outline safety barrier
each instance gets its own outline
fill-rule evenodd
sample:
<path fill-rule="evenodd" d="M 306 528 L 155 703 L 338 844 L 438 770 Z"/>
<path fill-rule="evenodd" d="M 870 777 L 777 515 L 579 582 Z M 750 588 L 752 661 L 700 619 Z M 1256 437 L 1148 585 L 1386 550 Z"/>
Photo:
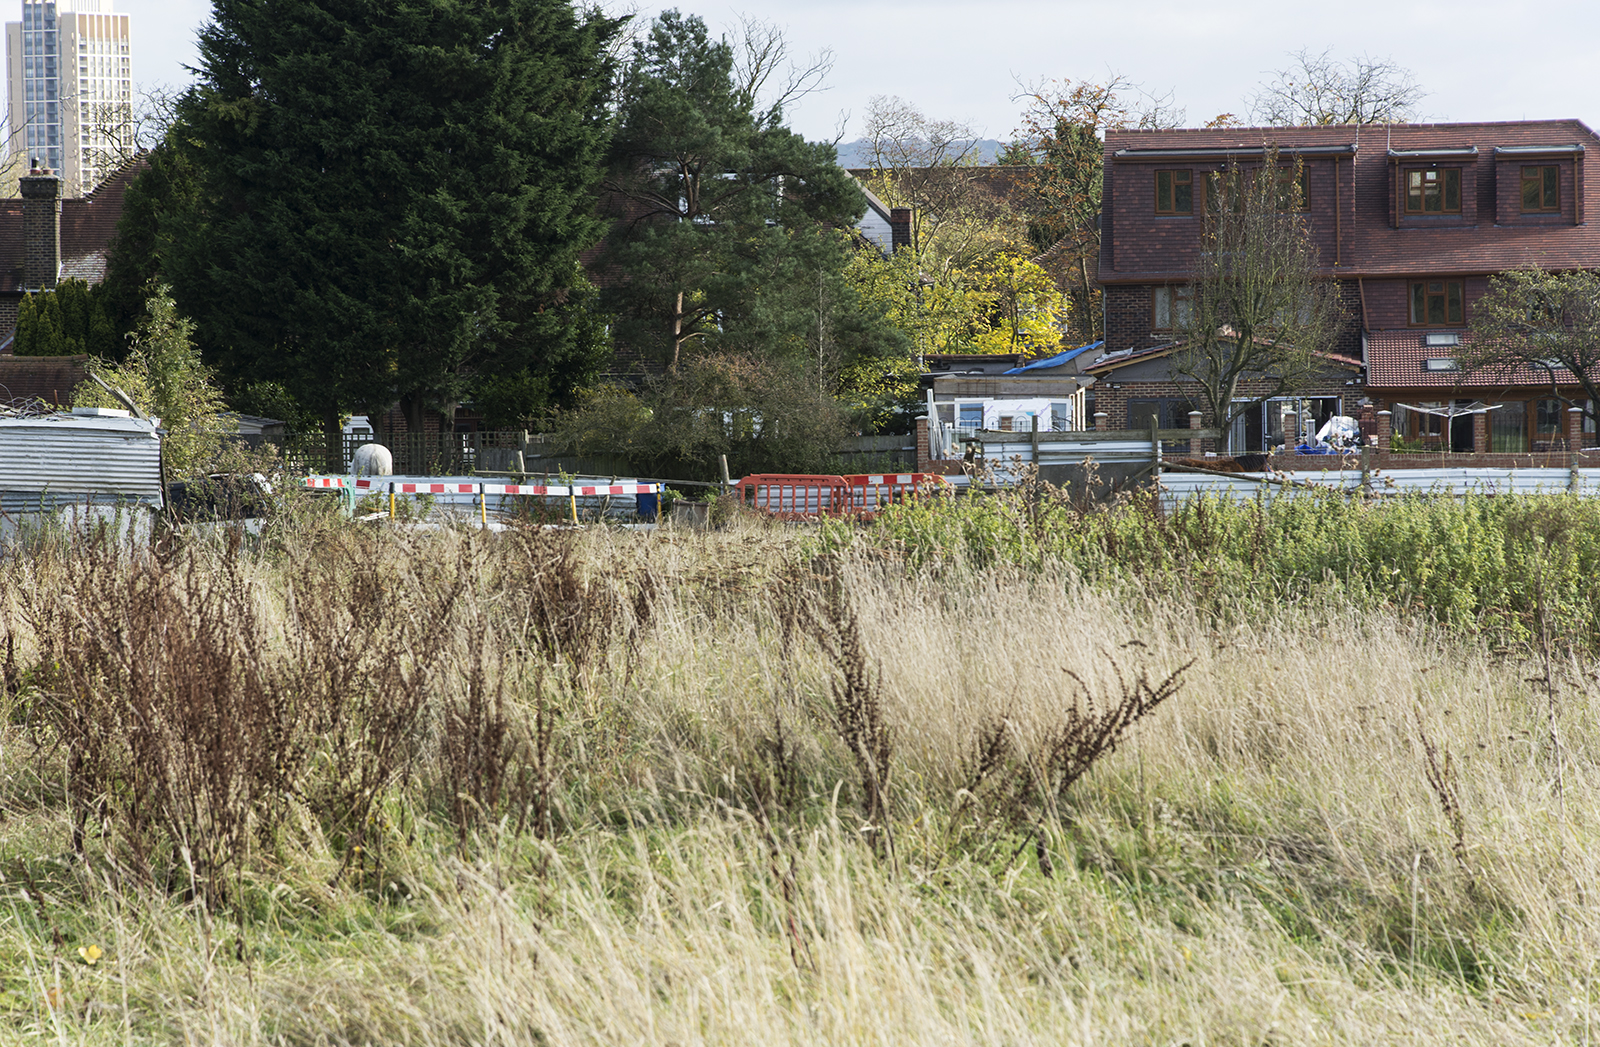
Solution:
<path fill-rule="evenodd" d="M 846 476 L 798 474 L 755 474 L 739 480 L 734 489 L 742 503 L 784 519 L 849 515 L 871 516 L 885 506 L 912 496 L 927 485 L 945 483 L 944 478 L 936 474 L 861 474 Z"/>
<path fill-rule="evenodd" d="M 305 479 L 307 488 L 337 488 L 349 492 L 363 491 L 389 494 L 389 516 L 395 516 L 395 496 L 399 494 L 465 494 L 474 496 L 478 502 L 481 518 L 487 524 L 487 497 L 492 495 L 507 496 L 564 497 L 569 499 L 572 523 L 578 522 L 576 497 L 659 494 L 660 485 L 655 483 L 625 483 L 582 485 L 542 485 L 466 482 L 413 482 L 386 480 L 380 477 L 347 478 L 332 476 L 312 476 Z"/>

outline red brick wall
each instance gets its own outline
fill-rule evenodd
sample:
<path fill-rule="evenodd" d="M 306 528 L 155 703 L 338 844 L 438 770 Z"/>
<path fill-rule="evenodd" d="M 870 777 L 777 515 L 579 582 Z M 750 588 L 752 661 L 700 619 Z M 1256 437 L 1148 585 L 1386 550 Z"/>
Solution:
<path fill-rule="evenodd" d="M 1574 218 L 1576 181 L 1574 163 L 1570 158 L 1497 158 L 1494 164 L 1493 191 L 1489 194 L 1493 204 L 1493 210 L 1489 212 L 1496 224 L 1525 226 L 1573 224 Z M 1523 166 L 1557 166 L 1560 170 L 1560 211 L 1552 213 L 1521 214 L 1521 170 Z"/>
<path fill-rule="evenodd" d="M 1119 351 L 1131 348 L 1146 348 L 1159 342 L 1152 337 L 1152 316 L 1151 287 L 1144 285 L 1114 285 L 1103 287 L 1106 351 Z"/>
<path fill-rule="evenodd" d="M 1204 210 L 1204 185 L 1207 173 L 1220 169 L 1216 162 L 1148 163 L 1113 161 L 1107 170 L 1116 183 L 1109 199 L 1112 212 L 1113 262 L 1116 270 L 1127 272 L 1186 272 L 1192 270 L 1198 257 Z M 1353 166 L 1348 156 L 1339 160 L 1336 173 L 1341 185 L 1335 186 L 1336 166 L 1332 158 L 1307 159 L 1304 163 L 1311 209 L 1306 212 L 1317 248 L 1329 267 L 1336 261 L 1336 210 L 1343 208 L 1348 226 Z M 1160 170 L 1191 170 L 1194 188 L 1194 214 L 1187 216 L 1155 214 L 1155 173 Z"/>
<path fill-rule="evenodd" d="M 1112 374 L 1100 378 L 1095 387 L 1094 411 L 1108 413 L 1110 429 L 1125 430 L 1128 426 L 1128 403 L 1131 399 L 1188 398 L 1203 412 L 1202 427 L 1213 427 L 1215 422 L 1201 401 L 1200 395 L 1194 384 L 1171 381 L 1157 381 L 1118 382 Z M 1354 413 L 1356 402 L 1366 393 L 1362 387 L 1346 386 L 1341 378 L 1331 378 L 1299 391 L 1298 395 L 1309 397 L 1342 397 L 1345 413 Z M 1240 396 L 1257 395 L 1265 391 L 1260 383 L 1241 383 Z"/>
<path fill-rule="evenodd" d="M 1364 281 L 1368 327 L 1371 331 L 1403 330 L 1409 328 L 1409 298 L 1411 279 L 1380 280 L 1370 279 Z M 1468 276 L 1451 277 L 1433 276 L 1428 279 L 1462 279 L 1465 308 L 1464 319 L 1470 323 L 1473 303 L 1488 290 L 1488 276 Z M 1425 328 L 1415 328 L 1420 334 Z"/>

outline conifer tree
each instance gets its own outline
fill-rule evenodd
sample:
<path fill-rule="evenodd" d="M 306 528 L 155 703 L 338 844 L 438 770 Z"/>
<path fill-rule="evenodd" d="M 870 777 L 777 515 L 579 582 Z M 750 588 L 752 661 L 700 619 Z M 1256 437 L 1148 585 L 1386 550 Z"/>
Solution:
<path fill-rule="evenodd" d="M 593 197 L 603 149 L 608 68 L 604 46 L 619 24 L 596 14 L 579 18 L 564 0 L 214 0 L 212 20 L 200 33 L 199 83 L 180 105 L 179 122 L 192 144 L 198 185 L 192 204 L 171 223 L 160 267 L 233 381 L 281 381 L 300 403 L 322 415 L 332 451 L 341 411 L 383 409 L 399 400 L 414 426 L 431 410 L 448 416 L 479 376 L 528 370 L 558 386 L 596 366 L 597 345 L 569 315 L 581 281 L 576 255 L 599 237 Z"/>
<path fill-rule="evenodd" d="M 620 277 L 608 291 L 607 302 L 618 316 L 617 338 L 651 361 L 675 372 L 687 354 L 712 355 L 736 352 L 803 365 L 825 384 L 851 359 L 905 344 L 902 337 L 862 304 L 842 274 L 849 256 L 845 230 L 865 211 L 865 198 L 840 167 L 832 145 L 807 142 L 784 126 L 781 102 L 763 106 L 753 90 L 761 75 L 736 76 L 736 49 L 725 40 L 712 40 L 702 19 L 667 10 L 636 45 L 624 82 L 606 185 L 619 222 L 608 235 L 607 266 Z"/>
<path fill-rule="evenodd" d="M 55 356 L 88 354 L 109 359 L 117 355 L 117 339 L 97 289 L 78 279 L 68 279 L 52 290 L 27 295 L 19 308 L 14 347 L 15 354 L 21 356 Z"/>

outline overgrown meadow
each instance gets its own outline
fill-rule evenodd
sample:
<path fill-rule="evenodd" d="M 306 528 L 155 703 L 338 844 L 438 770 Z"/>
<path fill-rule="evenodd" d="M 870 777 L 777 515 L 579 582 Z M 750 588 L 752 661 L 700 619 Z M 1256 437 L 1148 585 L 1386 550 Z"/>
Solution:
<path fill-rule="evenodd" d="M 1092 509 L 1033 487 L 967 502 L 924 498 L 863 525 L 784 526 L 737 516 L 722 530 L 384 530 L 293 507 L 257 539 L 229 532 L 170 535 L 137 550 L 91 535 L 38 534 L 0 561 L 0 1041 L 21 1043 L 440 1044 L 1586 1044 L 1600 1038 L 1600 811 L 1595 652 L 1600 506 L 1570 497 L 1201 503 L 1171 513 L 1139 498 Z"/>

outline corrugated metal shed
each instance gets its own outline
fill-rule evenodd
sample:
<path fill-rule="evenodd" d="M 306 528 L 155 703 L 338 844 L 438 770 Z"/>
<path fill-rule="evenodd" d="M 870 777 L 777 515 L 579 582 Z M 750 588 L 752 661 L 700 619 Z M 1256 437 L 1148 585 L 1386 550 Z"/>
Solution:
<path fill-rule="evenodd" d="M 1496 469 L 1492 468 L 1438 468 L 1374 472 L 1371 479 L 1371 494 L 1380 497 L 1417 493 L 1460 495 L 1469 492 L 1483 494 L 1558 494 L 1570 491 L 1585 496 L 1600 496 L 1600 469 L 1580 469 L 1578 486 L 1571 487 L 1572 474 L 1565 468 Z M 1250 473 L 1227 477 L 1174 471 L 1161 474 L 1162 500 L 1169 508 L 1198 493 L 1235 501 L 1296 497 L 1311 493 L 1306 488 L 1259 482 L 1265 473 Z M 1271 478 L 1346 492 L 1360 488 L 1360 470 L 1274 472 Z"/>
<path fill-rule="evenodd" d="M 141 503 L 159 508 L 163 503 L 160 463 L 160 435 L 151 421 L 107 414 L 96 416 L 58 414 L 27 418 L 0 419 L 0 507 L 9 513 L 42 511 L 64 505 Z"/>

